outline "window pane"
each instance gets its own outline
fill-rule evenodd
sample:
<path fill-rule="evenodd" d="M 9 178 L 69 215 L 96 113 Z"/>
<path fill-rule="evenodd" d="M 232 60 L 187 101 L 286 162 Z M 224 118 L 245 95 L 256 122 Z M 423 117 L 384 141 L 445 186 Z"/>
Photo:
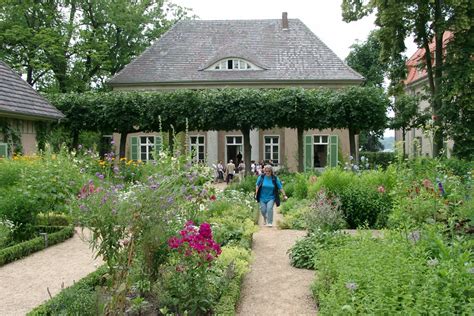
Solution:
<path fill-rule="evenodd" d="M 279 137 L 277 136 L 275 137 L 273 137 L 273 142 L 274 144 L 278 144 L 279 142 Z"/>
<path fill-rule="evenodd" d="M 265 137 L 265 144 L 267 144 L 271 143 L 271 141 L 270 137 Z"/>
<path fill-rule="evenodd" d="M 227 63 L 227 69 L 233 69 L 233 65 L 232 60 L 228 60 Z"/>
<path fill-rule="evenodd" d="M 234 141 L 233 137 L 229 136 L 226 137 L 227 141 L 227 144 L 233 144 L 233 139 Z"/>
<path fill-rule="evenodd" d="M 265 146 L 265 153 L 270 153 L 271 151 L 271 146 Z"/>
<path fill-rule="evenodd" d="M 190 138 L 190 142 L 191 144 L 195 144 L 196 142 L 196 137 L 191 136 Z"/>
<path fill-rule="evenodd" d="M 273 160 L 277 160 L 278 158 L 278 152 L 273 152 Z"/>
<path fill-rule="evenodd" d="M 200 137 L 199 138 L 199 142 L 200 144 L 204 144 L 204 137 L 202 136 Z"/>
<path fill-rule="evenodd" d="M 236 138 L 236 143 L 241 144 L 242 142 L 242 138 L 243 137 L 239 136 L 237 137 Z"/>
<path fill-rule="evenodd" d="M 154 136 L 149 136 L 148 138 L 147 136 L 148 144 L 154 144 Z"/>
<path fill-rule="evenodd" d="M 147 137 L 144 136 L 140 137 L 140 142 L 143 144 L 147 143 L 146 142 L 146 138 Z"/>
<path fill-rule="evenodd" d="M 320 137 L 318 136 L 314 136 L 314 143 L 318 144 L 319 142 L 320 144 Z"/>
<path fill-rule="evenodd" d="M 278 152 L 279 148 L 279 146 L 278 145 L 274 145 L 273 147 L 273 151 L 276 152 Z"/>
<path fill-rule="evenodd" d="M 141 155 L 141 160 L 143 161 L 147 160 L 147 156 L 146 152 L 142 152 Z"/>
<path fill-rule="evenodd" d="M 322 143 L 328 143 L 328 136 L 322 136 Z"/>
<path fill-rule="evenodd" d="M 270 160 L 271 158 L 271 154 L 269 153 L 265 153 L 265 160 Z"/>

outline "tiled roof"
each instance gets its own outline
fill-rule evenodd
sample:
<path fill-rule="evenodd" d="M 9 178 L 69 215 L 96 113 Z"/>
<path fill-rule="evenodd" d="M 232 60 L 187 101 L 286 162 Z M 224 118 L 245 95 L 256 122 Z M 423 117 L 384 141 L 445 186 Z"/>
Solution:
<path fill-rule="evenodd" d="M 39 94 L 25 81 L 17 74 L 4 62 L 0 60 L 0 114 L 5 113 L 11 115 L 15 115 L 28 116 L 40 119 L 58 119 L 64 117 L 64 115 Z"/>
<path fill-rule="evenodd" d="M 176 83 L 185 82 L 224 82 L 235 81 L 240 82 L 251 81 L 346 81 L 361 82 L 364 78 L 348 66 L 298 19 L 289 19 L 289 29 L 283 30 L 281 20 L 188 20 L 180 21 L 143 53 L 109 81 L 111 85 L 128 84 Z M 260 71 L 207 71 L 203 70 L 213 62 L 226 57 L 244 58 L 264 69 Z"/>
<path fill-rule="evenodd" d="M 407 77 L 404 84 L 408 85 L 414 82 L 422 79 L 427 77 L 427 73 L 425 57 L 425 48 L 420 48 L 408 59 L 406 63 L 407 69 Z M 445 53 L 445 49 L 447 44 L 453 36 L 453 32 L 447 31 L 443 34 L 443 53 Z M 430 52 L 434 53 L 435 49 L 435 38 L 429 45 Z M 434 66 L 435 61 L 432 57 L 432 65 Z"/>

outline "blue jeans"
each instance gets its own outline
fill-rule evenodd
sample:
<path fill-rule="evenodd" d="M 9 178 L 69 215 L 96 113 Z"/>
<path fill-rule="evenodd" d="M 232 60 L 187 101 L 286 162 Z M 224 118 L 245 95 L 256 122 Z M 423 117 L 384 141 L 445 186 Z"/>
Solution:
<path fill-rule="evenodd" d="M 268 224 L 273 224 L 273 210 L 274 200 L 271 200 L 267 202 L 260 201 L 260 208 L 262 216 L 265 218 Z"/>

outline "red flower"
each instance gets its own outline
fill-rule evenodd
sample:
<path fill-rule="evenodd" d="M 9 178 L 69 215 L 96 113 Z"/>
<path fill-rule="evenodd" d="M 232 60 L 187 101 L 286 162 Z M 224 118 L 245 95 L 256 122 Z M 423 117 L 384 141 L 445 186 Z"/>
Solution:
<path fill-rule="evenodd" d="M 217 200 L 216 199 L 216 197 L 214 194 L 210 196 L 210 200 L 213 201 Z"/>

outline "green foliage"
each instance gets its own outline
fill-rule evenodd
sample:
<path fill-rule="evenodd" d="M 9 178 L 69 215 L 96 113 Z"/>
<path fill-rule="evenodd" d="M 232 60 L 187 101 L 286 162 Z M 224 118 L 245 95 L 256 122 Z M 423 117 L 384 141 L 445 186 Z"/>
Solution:
<path fill-rule="evenodd" d="M 319 314 L 324 315 L 332 315 L 336 313 L 375 314 L 423 314 L 429 311 L 439 314 L 470 314 L 474 306 L 472 300 L 473 291 L 471 286 L 473 281 L 472 266 L 472 253 L 469 249 L 469 242 L 465 239 L 447 241 L 438 233 L 427 233 L 427 238 L 423 240 L 423 231 L 421 241 L 417 243 L 407 239 L 405 235 L 398 232 L 390 233 L 386 232 L 383 239 L 375 239 L 367 235 L 353 237 L 354 241 L 320 251 L 316 262 L 319 272 L 313 286 L 313 292 L 319 306 Z"/>
<path fill-rule="evenodd" d="M 341 229 L 347 225 L 344 219 L 343 213 L 341 209 L 341 202 L 337 196 L 330 198 L 322 189 L 318 194 L 315 200 L 313 200 L 308 210 L 305 214 L 306 228 L 307 226 L 308 231 L 313 232 L 320 230 L 325 231 L 333 231 Z"/>
<path fill-rule="evenodd" d="M 248 175 L 250 176 L 245 176 L 243 181 L 239 182 L 236 181 L 231 183 L 229 186 L 227 186 L 225 190 L 235 190 L 242 191 L 246 193 L 254 193 L 256 185 L 257 177 L 252 175 Z"/>
<path fill-rule="evenodd" d="M 473 214 L 467 210 L 472 204 L 473 189 L 471 171 L 465 171 L 470 169 L 471 163 L 454 160 L 443 160 L 419 158 L 407 162 L 405 168 L 397 169 L 397 184 L 393 192 L 394 207 L 389 222 L 391 227 L 418 227 L 427 222 L 441 222 L 453 229 L 463 230 L 465 225 L 472 227 Z"/>
<path fill-rule="evenodd" d="M 41 236 L 24 242 L 18 243 L 10 247 L 0 249 L 0 266 L 19 259 L 37 251 L 41 250 L 45 248 L 45 242 L 44 237 Z M 63 228 L 59 231 L 48 235 L 48 246 L 54 245 L 67 239 L 72 237 L 74 233 L 74 228 L 69 226 Z"/>
<path fill-rule="evenodd" d="M 473 149 L 472 125 L 473 115 L 470 109 L 473 100 L 472 89 L 472 73 L 474 63 L 472 59 L 472 49 L 474 45 L 472 34 L 472 19 L 474 9 L 470 0 L 449 1 L 430 1 L 426 2 L 410 1 L 400 2 L 348 0 L 344 0 L 342 4 L 343 18 L 345 22 L 356 21 L 373 12 L 376 16 L 375 23 L 379 28 L 378 35 L 381 45 L 381 61 L 389 65 L 389 78 L 393 86 L 399 86 L 393 90 L 401 90 L 400 83 L 406 78 L 406 73 L 403 54 L 406 49 L 404 42 L 412 33 L 417 46 L 426 50 L 431 50 L 431 54 L 424 54 L 422 63 L 427 73 L 427 81 L 430 82 L 428 90 L 431 108 L 431 114 L 435 116 L 434 127 L 434 156 L 439 156 L 443 147 L 443 135 L 449 136 L 459 142 L 461 146 L 455 145 L 455 152 L 465 158 L 472 157 Z M 449 39 L 443 38 L 447 31 L 457 34 Z"/>
<path fill-rule="evenodd" d="M 39 213 L 37 216 L 36 221 L 36 225 L 51 226 L 67 226 L 71 224 L 71 220 L 70 216 L 64 214 L 50 213 Z"/>
<path fill-rule="evenodd" d="M 4 159 L 0 159 L 0 188 L 11 186 L 16 184 L 19 180 L 22 167 L 22 164 L 18 162 L 11 160 Z"/>
<path fill-rule="evenodd" d="M 296 180 L 294 186 L 294 197 L 298 199 L 306 199 L 308 192 L 307 179 L 305 175 L 303 174 L 297 174 L 296 176 Z"/>
<path fill-rule="evenodd" d="M 294 229 L 301 230 L 307 228 L 307 224 L 305 218 L 307 212 L 308 212 L 310 201 L 306 199 L 302 200 L 299 200 L 295 198 L 289 198 L 288 200 L 281 204 L 280 212 L 284 215 L 282 220 L 278 220 L 278 227 L 281 229 Z"/>
<path fill-rule="evenodd" d="M 381 228 L 385 227 L 392 205 L 392 201 L 389 195 L 374 189 L 370 189 L 358 186 L 350 186 L 343 189 L 338 195 L 342 204 L 342 210 L 346 221 L 349 228 L 353 229 L 365 226 L 372 228 Z"/>
<path fill-rule="evenodd" d="M 348 186 L 355 181 L 355 175 L 349 172 L 345 172 L 340 169 L 336 168 L 332 168 L 324 171 L 324 172 L 310 188 L 309 198 L 315 198 L 320 190 L 324 188 L 328 193 L 337 195 L 343 188 Z"/>
<path fill-rule="evenodd" d="M 0 219 L 9 221 L 13 227 L 9 235 L 9 239 L 14 242 L 21 242 L 30 239 L 34 234 L 34 227 L 39 210 L 36 205 L 34 200 L 30 198 L 27 191 L 17 186 L 1 190 L 0 191 Z"/>
<path fill-rule="evenodd" d="M 357 42 L 351 46 L 351 50 L 345 61 L 353 69 L 363 75 L 366 80 L 364 83 L 365 86 L 373 86 L 382 87 L 384 80 L 385 73 L 388 67 L 387 63 L 382 63 L 379 59 L 381 48 L 380 42 L 379 42 L 375 31 L 371 31 L 366 41 L 361 43 Z"/>
<path fill-rule="evenodd" d="M 362 157 L 362 156 L 367 157 L 370 168 L 376 169 L 381 168 L 385 171 L 390 164 L 395 162 L 395 153 L 391 152 L 376 152 L 362 151 L 358 154 Z"/>
<path fill-rule="evenodd" d="M 41 89 L 64 92 L 73 91 L 85 91 L 97 86 L 104 88 L 105 79 L 109 78 L 119 71 L 135 57 L 139 55 L 154 40 L 158 38 L 179 20 L 187 16 L 187 10 L 170 2 L 148 2 L 132 3 L 128 1 L 107 1 L 92 4 L 86 1 L 64 2 L 60 1 L 31 3 L 27 2 L 6 2 L 1 6 L 0 13 L 2 17 L 0 28 L 4 31 L 0 40 L 0 58 L 6 61 L 19 72 L 26 75 L 26 80 L 30 85 L 37 84 Z M 68 12 L 62 15 L 58 12 Z"/>
<path fill-rule="evenodd" d="M 230 315 L 235 313 L 236 306 L 239 300 L 241 284 L 243 280 L 244 275 L 248 272 L 251 259 L 251 254 L 249 250 L 238 247 L 223 247 L 221 255 L 218 258 L 216 264 L 224 273 L 224 280 L 229 280 L 223 284 L 226 286 L 220 287 L 221 295 L 219 300 L 214 309 L 214 315 Z"/>
<path fill-rule="evenodd" d="M 348 242 L 351 237 L 346 234 L 338 232 L 326 232 L 319 230 L 315 230 L 314 232 L 303 238 L 296 241 L 296 242 L 288 251 L 291 265 L 297 268 L 309 269 L 313 270 L 317 268 L 316 264 L 316 260 L 319 256 L 322 250 L 326 250 L 335 247 L 340 246 Z"/>
<path fill-rule="evenodd" d="M 29 316 L 64 315 L 97 315 L 97 295 L 95 288 L 105 284 L 105 276 L 107 270 L 106 266 L 102 266 L 95 271 L 91 273 L 73 285 L 63 290 L 56 296 L 34 309 L 27 314 Z"/>

